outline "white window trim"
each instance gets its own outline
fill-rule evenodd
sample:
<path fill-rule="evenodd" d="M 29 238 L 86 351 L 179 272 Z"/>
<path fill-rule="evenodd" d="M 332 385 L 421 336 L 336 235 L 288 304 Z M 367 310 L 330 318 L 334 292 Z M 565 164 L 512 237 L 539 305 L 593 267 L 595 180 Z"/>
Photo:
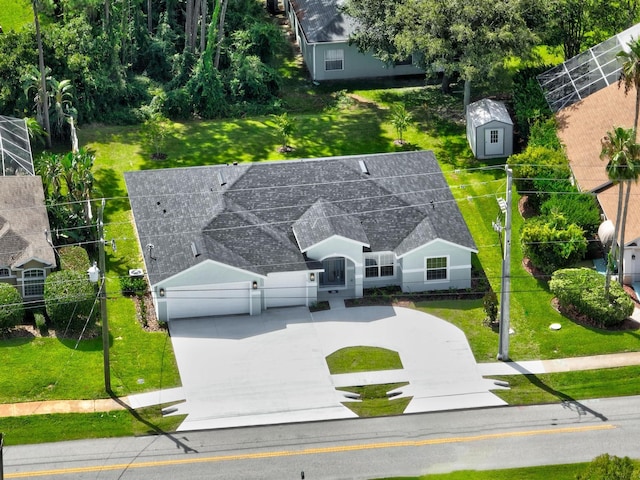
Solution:
<path fill-rule="evenodd" d="M 330 49 L 324 51 L 324 71 L 344 71 L 344 49 Z M 341 68 L 327 68 L 327 62 L 336 62 L 341 61 Z M 329 52 L 337 52 L 336 58 L 328 58 Z"/>
<path fill-rule="evenodd" d="M 11 278 L 15 276 L 13 274 L 12 276 L 11 268 L 9 267 L 0 267 L 0 278 Z M 1 271 L 5 270 L 9 273 L 7 275 L 3 275 Z"/>
<path fill-rule="evenodd" d="M 27 269 L 22 272 L 22 277 L 20 280 L 22 283 L 22 291 L 23 297 L 41 297 L 41 294 L 31 295 L 27 295 L 26 291 L 26 287 L 31 280 L 41 280 L 43 293 L 44 293 L 44 282 L 46 278 L 46 273 L 45 269 L 37 268 L 30 268 L 32 269 Z M 27 277 L 24 275 L 28 272 L 32 272 L 36 271 L 41 273 L 41 275 L 36 277 Z"/>
<path fill-rule="evenodd" d="M 490 143 L 493 144 L 498 144 L 499 142 L 499 129 L 490 129 Z M 495 137 L 494 135 L 495 133 Z"/>
<path fill-rule="evenodd" d="M 364 279 L 366 280 L 373 281 L 381 279 L 389 279 L 396 278 L 398 263 L 397 265 L 395 254 L 392 252 L 366 252 L 363 256 Z M 393 275 L 381 275 L 381 268 L 389 266 L 393 267 Z M 378 270 L 378 275 L 369 277 L 366 274 L 367 268 L 375 268 Z M 382 264 L 381 260 L 381 256 L 389 256 L 393 262 Z M 368 266 L 366 263 L 367 259 L 375 259 L 376 263 L 377 264 Z"/>
<path fill-rule="evenodd" d="M 436 255 L 424 257 L 424 279 L 425 283 L 441 283 L 450 281 L 450 272 L 451 268 L 450 255 Z M 446 277 L 442 279 L 435 279 L 431 280 L 427 279 L 427 260 L 435 258 L 446 258 L 446 266 L 445 270 L 446 274 Z"/>

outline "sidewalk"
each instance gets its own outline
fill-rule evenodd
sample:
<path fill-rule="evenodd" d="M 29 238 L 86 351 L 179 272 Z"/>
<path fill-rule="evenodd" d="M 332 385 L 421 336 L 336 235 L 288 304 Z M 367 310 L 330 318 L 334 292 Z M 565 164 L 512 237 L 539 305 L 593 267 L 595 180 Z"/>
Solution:
<path fill-rule="evenodd" d="M 66 413 L 86 413 L 105 412 L 130 408 L 134 409 L 184 400 L 182 388 L 177 388 L 162 390 L 124 397 L 118 399 L 78 400 L 64 400 L 29 402 L 9 404 L 0 404 L 0 418 L 32 415 Z M 538 360 L 515 362 L 497 362 L 477 364 L 478 371 L 483 376 L 556 373 L 572 371 L 601 369 L 640 365 L 640 352 L 629 352 L 604 355 L 548 360 Z M 372 376 L 371 380 L 378 380 L 379 372 L 371 372 Z M 363 371 L 359 376 L 367 375 Z M 353 384 L 351 379 L 347 383 Z"/>

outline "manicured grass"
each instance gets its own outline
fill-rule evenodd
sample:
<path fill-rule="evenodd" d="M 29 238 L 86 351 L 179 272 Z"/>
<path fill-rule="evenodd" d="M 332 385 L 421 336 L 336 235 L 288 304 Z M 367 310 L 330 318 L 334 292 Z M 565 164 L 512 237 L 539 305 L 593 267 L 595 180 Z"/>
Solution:
<path fill-rule="evenodd" d="M 628 380 L 637 378 L 640 373 L 640 367 L 634 366 L 598 370 L 580 371 L 538 375 L 524 375 L 491 377 L 509 382 L 511 390 L 497 390 L 493 392 L 511 405 L 521 405 L 551 403 L 562 401 L 570 401 L 617 396 L 640 395 L 640 386 L 637 382 Z"/>
<path fill-rule="evenodd" d="M 372 371 L 398 369 L 403 368 L 398 352 L 378 347 L 357 346 L 344 348 L 337 351 L 326 357 L 326 360 L 331 374 L 338 374 L 367 371 Z"/>
<path fill-rule="evenodd" d="M 363 386 L 358 386 L 338 388 L 338 390 L 359 394 L 361 398 L 361 402 L 343 402 L 343 405 L 350 409 L 360 417 L 372 417 L 394 415 L 401 415 L 413 397 L 389 399 L 386 394 L 392 390 L 409 384 L 405 382 L 403 383 L 386 384 Z"/>
<path fill-rule="evenodd" d="M 581 472 L 586 468 L 587 463 L 580 463 L 576 464 L 568 464 L 534 467 L 510 469 L 480 471 L 474 470 L 464 470 L 443 474 L 434 474 L 417 477 L 394 477 L 383 480 L 517 480 L 574 480 L 576 475 Z"/>
<path fill-rule="evenodd" d="M 175 416 L 163 417 L 161 413 L 162 406 L 155 406 L 134 411 L 120 410 L 109 412 L 100 412 L 88 414 L 61 414 L 39 415 L 3 418 L 1 423 L 4 436 L 4 444 L 8 446 L 13 445 L 43 443 L 92 438 L 101 438 L 156 434 L 174 431 L 186 416 Z"/>
<path fill-rule="evenodd" d="M 29 0 L 0 0 L 0 25 L 5 33 L 11 30 L 18 31 L 22 29 L 25 25 L 33 22 L 33 11 Z"/>

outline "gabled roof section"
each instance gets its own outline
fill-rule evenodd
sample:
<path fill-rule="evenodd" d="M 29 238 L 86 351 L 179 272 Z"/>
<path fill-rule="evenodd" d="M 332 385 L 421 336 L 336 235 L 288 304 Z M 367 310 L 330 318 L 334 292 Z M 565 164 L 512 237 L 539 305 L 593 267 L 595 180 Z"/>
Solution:
<path fill-rule="evenodd" d="M 33 161 L 28 132 L 25 119 L 21 119 L 0 115 L 0 175 L 4 176 L 21 175 L 34 175 Z"/>
<path fill-rule="evenodd" d="M 485 98 L 471 104 L 467 107 L 468 117 L 475 128 L 479 127 L 493 121 L 496 121 L 510 125 L 513 125 L 513 122 L 504 103 L 490 99 Z"/>
<path fill-rule="evenodd" d="M 348 41 L 350 34 L 354 32 L 357 24 L 354 19 L 342 13 L 340 7 L 344 4 L 344 0 L 291 0 L 291 4 L 302 28 L 308 43 L 337 42 Z"/>
<path fill-rule="evenodd" d="M 301 251 L 305 252 L 311 247 L 333 236 L 341 236 L 369 246 L 369 241 L 360 221 L 355 217 L 346 213 L 341 209 L 335 205 L 328 202 L 324 199 L 318 199 L 293 225 L 293 232 L 296 238 Z"/>
<path fill-rule="evenodd" d="M 333 235 L 339 235 L 370 246 L 372 251 L 404 251 L 436 239 L 441 239 L 475 250 L 475 245 L 433 153 L 429 151 L 419 151 L 247 164 L 152 170 L 124 173 L 129 196 L 150 280 L 154 284 L 208 259 L 260 274 L 318 268 L 305 254 L 306 248 Z M 222 170 L 227 183 L 221 187 L 218 174 Z M 193 253 L 192 243 L 196 243 L 197 257 Z M 365 164 L 367 173 L 362 171 L 361 162 Z"/>
<path fill-rule="evenodd" d="M 617 83 L 620 75 L 621 64 L 616 56 L 622 50 L 629 51 L 628 43 L 640 36 L 640 24 L 636 24 L 628 29 L 581 53 L 559 65 L 548 70 L 537 77 L 549 106 L 553 112 L 557 112 L 569 106 L 610 85 Z"/>
<path fill-rule="evenodd" d="M 19 268 L 31 259 L 43 262 L 47 265 L 55 266 L 56 262 L 54 250 L 48 242 L 44 232 L 50 229 L 44 198 L 42 182 L 39 176 L 0 176 L 0 266 L 15 268 Z"/>

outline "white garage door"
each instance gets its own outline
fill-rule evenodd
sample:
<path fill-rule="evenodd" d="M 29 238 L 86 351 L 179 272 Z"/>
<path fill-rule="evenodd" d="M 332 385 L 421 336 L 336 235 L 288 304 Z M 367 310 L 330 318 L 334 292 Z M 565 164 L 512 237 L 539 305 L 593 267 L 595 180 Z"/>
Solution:
<path fill-rule="evenodd" d="M 266 308 L 271 308 L 289 306 L 306 305 L 306 296 L 307 294 L 305 282 L 306 277 L 299 274 L 270 274 L 265 282 L 265 288 Z"/>
<path fill-rule="evenodd" d="M 200 286 L 167 288 L 165 294 L 168 307 L 168 316 L 170 320 L 175 319 L 219 315 L 248 314 L 250 309 L 249 300 L 250 282 L 237 282 L 233 283 Z"/>

